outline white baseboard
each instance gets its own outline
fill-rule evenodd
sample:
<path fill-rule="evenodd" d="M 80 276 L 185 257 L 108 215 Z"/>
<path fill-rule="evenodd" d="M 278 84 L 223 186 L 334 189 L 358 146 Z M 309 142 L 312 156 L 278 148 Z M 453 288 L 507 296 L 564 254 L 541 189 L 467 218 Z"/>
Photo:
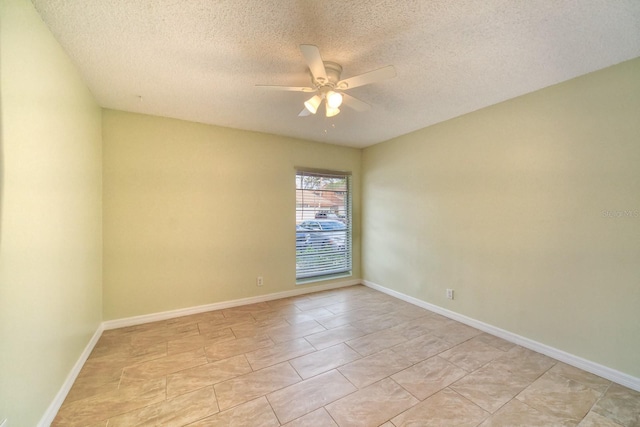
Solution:
<path fill-rule="evenodd" d="M 530 339 L 477 320 L 410 296 L 404 294 L 369 281 L 363 280 L 364 285 L 402 300 L 428 310 L 465 324 L 529 349 L 540 353 L 575 367 L 607 379 L 636 391 L 640 391 L 640 379 L 616 370 Z"/>
<path fill-rule="evenodd" d="M 102 324 L 100 324 L 71 370 L 62 385 L 60 389 L 37 425 L 39 427 L 49 427 L 58 412 L 87 359 L 93 350 L 104 330 Z"/>
<path fill-rule="evenodd" d="M 186 308 L 162 312 L 119 319 L 106 321 L 102 325 L 104 330 L 114 329 L 119 328 L 175 318 L 200 313 L 256 303 L 306 294 L 344 287 L 363 284 L 359 278 L 350 280 L 337 282 L 321 285 L 306 287 L 300 287 L 292 290 L 245 298 L 221 302 Z"/>

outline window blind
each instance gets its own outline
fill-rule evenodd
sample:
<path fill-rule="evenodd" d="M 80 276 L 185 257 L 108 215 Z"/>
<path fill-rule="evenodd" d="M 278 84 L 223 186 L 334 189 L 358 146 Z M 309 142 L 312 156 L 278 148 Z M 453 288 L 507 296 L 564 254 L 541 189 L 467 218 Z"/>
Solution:
<path fill-rule="evenodd" d="M 307 280 L 318 277 L 350 273 L 352 268 L 352 232 L 351 209 L 351 177 L 350 173 L 304 170 L 298 169 L 296 173 L 296 276 L 297 280 Z"/>

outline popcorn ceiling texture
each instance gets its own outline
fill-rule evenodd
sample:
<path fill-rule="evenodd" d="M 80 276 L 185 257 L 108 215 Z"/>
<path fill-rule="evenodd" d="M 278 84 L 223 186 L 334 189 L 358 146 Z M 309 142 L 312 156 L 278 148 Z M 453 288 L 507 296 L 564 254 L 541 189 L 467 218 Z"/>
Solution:
<path fill-rule="evenodd" d="M 368 1 L 314 0 L 141 0 L 32 0 L 43 19 L 70 56 L 101 106 L 116 109 L 357 147 L 365 147 L 566 80 L 640 56 L 640 0 L 548 0 L 526 1 L 494 0 L 388 0 Z M 324 58 L 343 65 L 342 79 L 391 64 L 396 67 L 397 78 L 350 90 L 350 94 L 374 106 L 371 111 L 358 113 L 344 106 L 340 115 L 328 120 L 323 113 L 303 118 L 296 117 L 309 95 L 304 93 L 266 91 L 253 87 L 257 84 L 307 86 L 310 82 L 299 44 L 317 44 Z"/>

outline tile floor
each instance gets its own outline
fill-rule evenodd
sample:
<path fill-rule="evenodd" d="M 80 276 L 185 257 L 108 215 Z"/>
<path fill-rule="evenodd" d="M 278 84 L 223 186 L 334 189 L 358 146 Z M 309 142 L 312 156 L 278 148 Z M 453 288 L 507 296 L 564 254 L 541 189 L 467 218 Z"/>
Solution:
<path fill-rule="evenodd" d="M 640 426 L 640 393 L 360 285 L 341 289 L 222 310 L 104 332 L 55 419 L 53 426 L 113 427 L 118 426 L 313 426 L 381 426 L 385 427 L 416 426 Z"/>

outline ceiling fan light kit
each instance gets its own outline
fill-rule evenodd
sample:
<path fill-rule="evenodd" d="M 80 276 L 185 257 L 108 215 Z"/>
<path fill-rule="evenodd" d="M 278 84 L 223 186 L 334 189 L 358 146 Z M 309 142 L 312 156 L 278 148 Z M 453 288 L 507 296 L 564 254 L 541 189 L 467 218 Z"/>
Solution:
<path fill-rule="evenodd" d="M 305 102 L 304 105 L 309 112 L 315 115 L 319 106 L 322 101 L 322 97 L 319 95 L 314 95 L 314 96 Z"/>
<path fill-rule="evenodd" d="M 335 109 L 339 108 L 342 103 L 343 99 L 343 97 L 341 93 L 333 91 L 329 91 L 326 96 L 326 101 L 328 106 L 334 109 Z"/>
<path fill-rule="evenodd" d="M 340 112 L 339 108 L 343 101 L 343 97 L 341 93 L 330 90 L 326 90 L 326 86 L 319 89 L 319 94 L 315 95 L 311 98 L 304 102 L 305 109 L 312 114 L 316 114 L 319 107 L 324 98 L 326 101 L 326 117 L 332 117 L 336 115 Z"/>
<path fill-rule="evenodd" d="M 274 90 L 305 92 L 317 92 L 313 97 L 304 102 L 304 109 L 297 115 L 301 117 L 316 113 L 321 103 L 325 100 L 326 117 L 333 117 L 340 113 L 339 107 L 344 104 L 359 112 L 370 110 L 372 106 L 343 92 L 346 90 L 394 77 L 396 74 L 393 66 L 388 66 L 340 81 L 342 66 L 336 63 L 328 61 L 323 61 L 317 46 L 302 44 L 300 48 L 307 64 L 311 75 L 311 87 L 276 86 L 270 85 L 257 85 L 257 87 Z"/>
<path fill-rule="evenodd" d="M 326 117 L 331 118 L 329 117 L 333 117 L 340 113 L 340 109 L 336 108 L 333 108 L 328 105 L 326 107 Z"/>

